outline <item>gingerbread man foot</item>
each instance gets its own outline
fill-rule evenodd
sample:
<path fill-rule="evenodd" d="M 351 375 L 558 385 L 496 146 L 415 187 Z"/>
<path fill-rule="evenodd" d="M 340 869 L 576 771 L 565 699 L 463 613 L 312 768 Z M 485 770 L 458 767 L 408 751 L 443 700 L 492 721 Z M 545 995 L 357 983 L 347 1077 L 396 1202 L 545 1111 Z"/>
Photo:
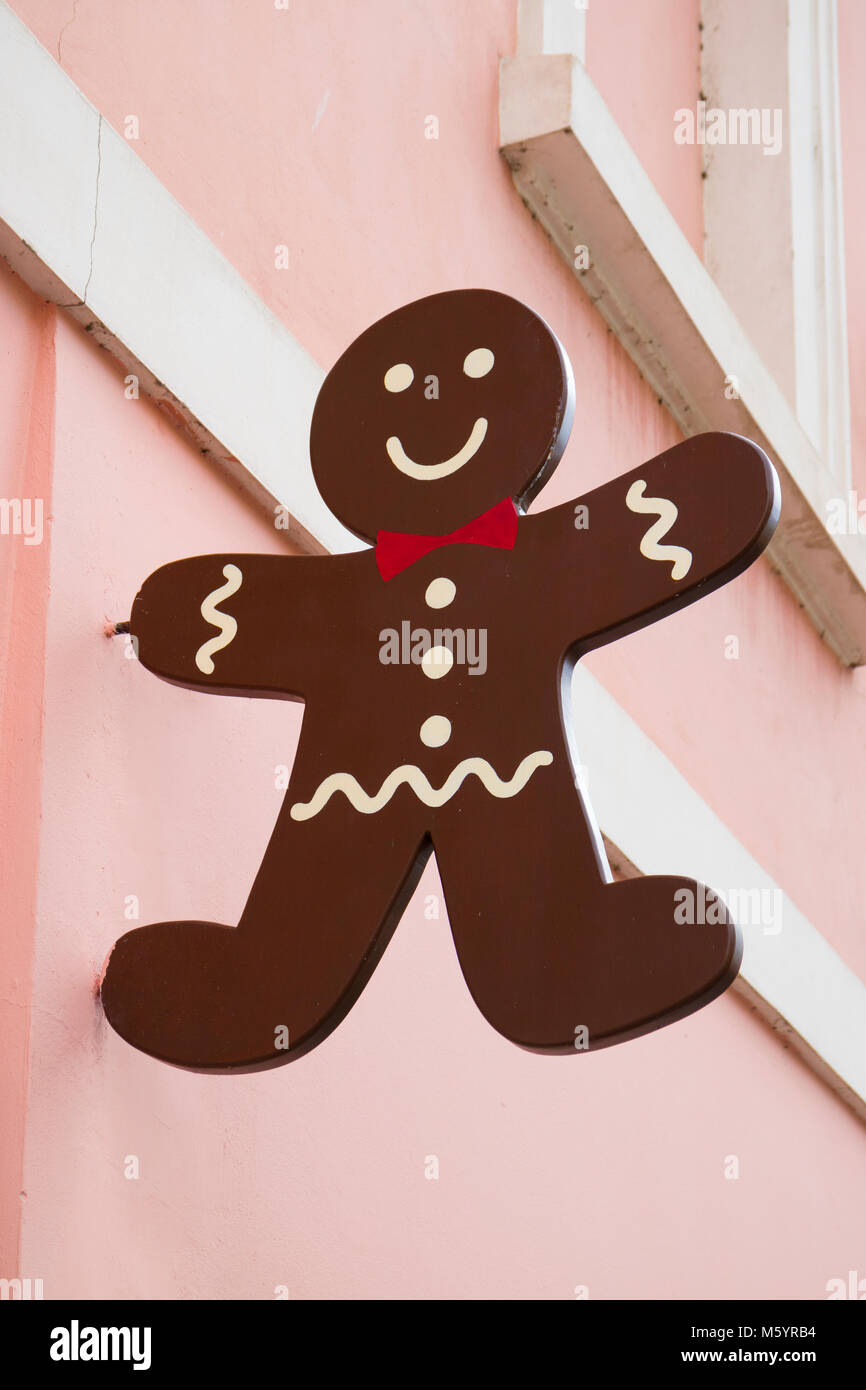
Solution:
<path fill-rule="evenodd" d="M 430 842 L 407 815 L 390 817 L 389 829 L 367 816 L 360 827 L 350 806 L 341 797 L 327 818 L 299 825 L 290 818 L 290 800 L 284 806 L 240 922 L 236 928 L 198 921 L 157 923 L 132 930 L 119 939 L 108 958 L 100 991 L 108 1023 L 129 1043 L 159 1060 L 196 1071 L 238 1073 L 269 1069 L 296 1059 L 321 1042 L 344 1018 L 376 967 L 430 854 Z M 352 836 L 360 852 L 358 873 L 344 874 L 334 856 L 333 843 L 347 843 Z"/>
<path fill-rule="evenodd" d="M 493 1027 L 512 1042 L 534 1052 L 563 1053 L 593 1051 L 641 1036 L 690 1015 L 723 993 L 737 976 L 742 956 L 742 939 L 720 900 L 692 880 L 662 876 L 610 884 L 575 903 L 570 921 L 525 904 L 530 910 L 520 919 L 511 907 L 507 937 L 495 929 L 488 934 L 477 917 L 465 935 L 455 923 L 455 934 L 462 970 L 478 1007 Z M 710 920 L 701 924 L 678 923 L 676 913 L 684 894 L 687 901 L 711 903 Z"/>
<path fill-rule="evenodd" d="M 242 937 L 237 929 L 199 921 L 154 924 L 128 932 L 118 940 L 107 962 L 100 992 L 109 1024 L 130 1044 L 160 1060 L 195 1070 L 232 1071 L 255 1070 L 284 1062 L 292 1036 L 286 1025 L 281 1033 L 279 1020 L 285 1017 L 286 1002 L 272 968 L 263 968 L 248 937 Z"/>
<path fill-rule="evenodd" d="M 693 880 L 672 876 L 651 876 L 606 883 L 600 849 L 587 833 L 578 798 L 564 777 L 526 787 L 520 821 L 509 819 L 506 803 L 485 801 L 477 789 L 467 789 L 464 811 L 480 851 L 470 861 L 457 832 L 444 822 L 434 840 L 461 969 L 476 1003 L 490 1024 L 512 1042 L 532 1051 L 563 1054 L 596 1050 L 643 1035 L 688 1016 L 721 994 L 735 978 L 743 955 L 740 935 L 721 900 Z M 682 906 L 697 903 L 711 904 L 698 923 Z"/>

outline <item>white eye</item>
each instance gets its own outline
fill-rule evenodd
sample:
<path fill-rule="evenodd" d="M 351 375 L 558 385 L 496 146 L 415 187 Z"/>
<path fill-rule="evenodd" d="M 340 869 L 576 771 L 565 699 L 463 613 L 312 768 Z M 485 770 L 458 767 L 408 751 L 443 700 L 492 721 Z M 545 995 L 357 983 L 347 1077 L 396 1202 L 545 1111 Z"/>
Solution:
<path fill-rule="evenodd" d="M 463 364 L 463 370 L 466 375 L 472 378 L 479 378 L 485 376 L 492 368 L 495 360 L 493 352 L 487 348 L 476 348 L 467 355 Z"/>
<path fill-rule="evenodd" d="M 399 363 L 390 367 L 384 377 L 384 385 L 389 392 L 402 392 L 410 386 L 414 378 L 413 368 L 405 363 Z"/>

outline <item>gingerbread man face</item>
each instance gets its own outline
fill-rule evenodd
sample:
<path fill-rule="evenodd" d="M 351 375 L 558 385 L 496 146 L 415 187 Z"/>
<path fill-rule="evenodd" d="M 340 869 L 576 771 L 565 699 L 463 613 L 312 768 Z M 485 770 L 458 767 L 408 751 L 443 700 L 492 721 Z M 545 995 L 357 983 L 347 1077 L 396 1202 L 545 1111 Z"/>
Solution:
<path fill-rule="evenodd" d="M 371 326 L 342 354 L 322 385 L 313 416 L 310 445 L 313 470 L 319 489 L 334 514 L 360 537 L 373 543 L 380 530 L 437 534 L 448 533 L 509 496 L 525 508 L 555 468 L 565 446 L 573 413 L 573 387 L 568 361 L 554 334 L 539 316 L 513 298 L 493 290 L 469 289 L 437 294 L 404 306 Z"/>
<path fill-rule="evenodd" d="M 420 299 L 373 325 L 341 357 L 322 386 L 311 428 L 311 460 L 323 495 L 341 521 L 374 545 L 345 556 L 207 555 L 171 562 L 150 576 L 135 599 L 130 624 L 143 666 L 167 681 L 212 694 L 303 700 L 307 710 L 285 800 L 237 929 L 202 921 L 159 923 L 127 932 L 110 955 L 101 990 L 107 1018 L 122 1037 L 157 1058 L 200 1071 L 249 1071 L 282 1065 L 316 1046 L 345 1017 L 386 947 L 431 852 L 436 855 L 460 967 L 480 1012 L 505 1038 L 531 1051 L 575 1055 L 625 1041 L 682 1018 L 721 994 L 738 971 L 743 943 L 722 902 L 690 879 L 661 874 L 615 883 L 575 770 L 566 674 L 580 655 L 689 605 L 742 572 L 768 544 L 779 514 L 779 481 L 761 449 L 737 435 L 713 433 L 689 439 L 578 498 L 527 516 L 522 511 L 561 457 L 572 415 L 571 372 L 553 332 L 529 309 L 493 290 L 464 290 Z M 683 913 L 689 903 L 711 903 L 700 926 Z"/>

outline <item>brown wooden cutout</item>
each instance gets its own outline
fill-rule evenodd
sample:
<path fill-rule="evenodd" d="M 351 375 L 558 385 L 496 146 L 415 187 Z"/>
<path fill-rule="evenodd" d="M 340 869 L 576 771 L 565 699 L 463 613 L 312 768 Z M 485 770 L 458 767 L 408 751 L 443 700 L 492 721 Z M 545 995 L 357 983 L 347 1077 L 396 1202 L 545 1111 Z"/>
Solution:
<path fill-rule="evenodd" d="M 303 700 L 307 708 L 288 792 L 238 927 L 176 921 L 132 929 L 117 942 L 108 960 L 101 993 L 109 1023 L 127 1042 L 159 1059 L 194 1070 L 244 1072 L 280 1065 L 309 1051 L 340 1023 L 370 977 L 434 849 L 460 964 L 478 1009 L 502 1035 L 528 1050 L 572 1054 L 633 1038 L 692 1013 L 725 990 L 740 968 L 741 936 L 718 898 L 705 925 L 682 924 L 682 893 L 703 891 L 692 879 L 664 876 L 614 882 L 570 755 L 568 675 L 579 656 L 699 599 L 741 573 L 767 546 L 779 515 L 779 482 L 763 450 L 738 435 L 711 433 L 692 438 L 576 500 L 528 517 L 523 511 L 560 459 L 574 415 L 569 360 L 549 327 L 527 307 L 497 291 L 463 290 L 431 296 L 401 308 L 364 331 L 332 368 L 319 393 L 311 428 L 311 461 L 321 493 L 337 517 L 372 546 L 360 553 L 320 557 L 226 554 L 181 559 L 154 572 L 135 599 L 130 623 L 142 665 L 167 681 L 211 693 Z"/>

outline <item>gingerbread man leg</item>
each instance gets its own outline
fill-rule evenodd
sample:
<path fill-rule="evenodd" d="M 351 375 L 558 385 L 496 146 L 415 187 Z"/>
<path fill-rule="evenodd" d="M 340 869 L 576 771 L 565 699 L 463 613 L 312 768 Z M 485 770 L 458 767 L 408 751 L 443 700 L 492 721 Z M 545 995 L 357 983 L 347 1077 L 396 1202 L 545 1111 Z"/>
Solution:
<path fill-rule="evenodd" d="M 101 993 L 109 1023 L 127 1042 L 165 1062 L 199 1071 L 247 1072 L 278 1066 L 313 1048 L 343 1019 L 371 975 L 418 880 L 430 848 L 423 831 L 408 815 L 361 816 L 339 795 L 316 818 L 301 824 L 291 820 L 289 791 L 238 928 L 200 922 L 161 923 L 133 930 L 118 940 L 107 962 Z"/>
<path fill-rule="evenodd" d="M 467 781 L 459 818 L 442 817 L 434 829 L 434 844 L 460 965 L 476 1003 L 489 1022 L 508 1039 L 531 1050 L 565 1053 L 597 1049 L 638 1036 L 690 1014 L 720 994 L 736 976 L 741 956 L 740 937 L 719 900 L 717 924 L 681 924 L 683 891 L 692 894 L 691 902 L 705 902 L 695 881 L 668 876 L 637 878 L 620 883 L 606 883 L 580 798 L 566 770 L 558 777 L 533 779 L 514 800 L 495 800 Z"/>

